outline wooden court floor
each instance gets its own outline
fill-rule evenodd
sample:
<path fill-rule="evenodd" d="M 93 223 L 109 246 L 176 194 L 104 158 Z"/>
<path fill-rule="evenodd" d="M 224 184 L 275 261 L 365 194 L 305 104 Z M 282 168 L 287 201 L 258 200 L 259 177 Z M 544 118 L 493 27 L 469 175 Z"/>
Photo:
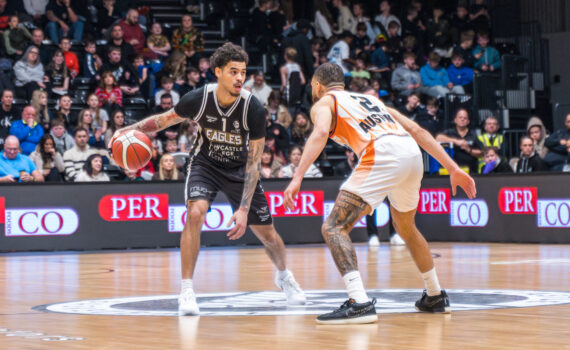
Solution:
<path fill-rule="evenodd" d="M 315 349 L 570 349 L 570 304 L 559 305 L 493 309 L 494 294 L 479 296 L 485 307 L 479 310 L 455 310 L 449 315 L 433 315 L 410 312 L 384 312 L 393 302 L 388 299 L 379 300 L 380 319 L 377 324 L 345 326 L 319 326 L 314 321 L 315 315 L 243 316 L 202 316 L 198 317 L 97 315 L 47 312 L 32 308 L 41 305 L 83 300 L 154 296 L 172 297 L 165 307 L 174 310 L 173 298 L 179 289 L 179 254 L 177 250 L 120 251 L 85 253 L 0 254 L 0 349 Z M 477 244 L 436 243 L 431 245 L 442 287 L 456 292 L 450 293 L 452 306 L 463 307 L 466 302 L 462 296 L 472 290 L 511 290 L 549 291 L 570 292 L 570 245 Z M 275 291 L 272 266 L 261 248 L 210 248 L 201 250 L 195 280 L 195 288 L 198 294 L 244 291 Z M 414 299 L 420 295 L 421 280 L 406 249 L 383 245 L 378 249 L 370 249 L 364 244 L 357 244 L 360 269 L 367 288 L 398 291 L 414 289 Z M 344 290 L 326 246 L 288 246 L 288 264 L 304 290 Z M 254 295 L 247 301 L 253 305 L 257 302 Z"/>

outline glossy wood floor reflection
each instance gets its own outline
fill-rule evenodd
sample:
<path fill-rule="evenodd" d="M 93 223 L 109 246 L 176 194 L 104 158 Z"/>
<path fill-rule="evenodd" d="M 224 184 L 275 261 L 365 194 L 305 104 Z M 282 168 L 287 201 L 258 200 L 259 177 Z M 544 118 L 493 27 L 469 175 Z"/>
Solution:
<path fill-rule="evenodd" d="M 378 324 L 342 326 L 317 326 L 313 316 L 168 317 L 132 316 L 100 316 L 48 313 L 32 310 L 35 305 L 87 299 L 176 294 L 179 289 L 179 253 L 175 250 L 89 253 L 0 254 L 0 349 L 321 349 L 570 349 L 570 305 L 454 312 L 450 315 L 431 315 L 415 313 L 381 314 Z M 570 245 L 477 244 L 436 243 L 431 245 L 441 283 L 447 289 L 502 289 L 564 291 L 570 290 Z M 272 267 L 261 248 L 222 248 L 201 250 L 194 286 L 198 293 L 275 290 Z M 359 244 L 357 250 L 361 272 L 367 288 L 422 288 L 421 280 L 407 250 L 383 245 L 378 250 L 370 250 L 367 245 Z M 344 289 L 326 246 L 288 246 L 288 264 L 303 288 L 308 290 Z M 83 340 L 46 341 L 32 332 L 53 336 L 60 335 Z"/>

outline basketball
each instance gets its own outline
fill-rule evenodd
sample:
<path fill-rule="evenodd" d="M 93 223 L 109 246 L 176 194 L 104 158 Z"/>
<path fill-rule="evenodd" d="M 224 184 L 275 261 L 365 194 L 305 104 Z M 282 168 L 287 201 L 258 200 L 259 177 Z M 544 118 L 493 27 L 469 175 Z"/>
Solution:
<path fill-rule="evenodd" d="M 143 167 L 148 163 L 152 156 L 152 147 L 150 139 L 142 132 L 134 130 L 129 130 L 116 138 L 111 146 L 113 159 L 121 167 L 128 170 L 137 170 Z"/>

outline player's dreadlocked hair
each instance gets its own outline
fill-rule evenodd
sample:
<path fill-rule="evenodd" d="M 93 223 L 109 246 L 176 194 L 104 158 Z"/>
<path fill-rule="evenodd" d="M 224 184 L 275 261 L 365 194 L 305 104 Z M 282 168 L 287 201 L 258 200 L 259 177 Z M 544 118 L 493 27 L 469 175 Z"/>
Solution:
<path fill-rule="evenodd" d="M 230 42 L 226 42 L 225 44 L 218 48 L 210 58 L 210 64 L 212 69 L 215 69 L 216 67 L 223 68 L 229 61 L 244 62 L 247 66 L 248 62 L 248 55 L 241 47 Z"/>
<path fill-rule="evenodd" d="M 313 79 L 315 79 L 320 83 L 326 87 L 337 85 L 344 86 L 344 74 L 342 68 L 338 65 L 332 62 L 328 62 L 319 66 L 315 71 L 313 75 Z"/>

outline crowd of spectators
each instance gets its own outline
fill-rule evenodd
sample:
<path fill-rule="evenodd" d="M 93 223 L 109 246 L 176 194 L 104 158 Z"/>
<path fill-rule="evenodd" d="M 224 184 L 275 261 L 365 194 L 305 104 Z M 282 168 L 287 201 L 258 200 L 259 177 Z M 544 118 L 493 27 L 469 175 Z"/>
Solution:
<path fill-rule="evenodd" d="M 376 96 L 417 122 L 447 147 L 456 161 L 471 173 L 519 172 L 569 170 L 570 114 L 566 119 L 566 129 L 549 134 L 539 117 L 529 119 L 526 137 L 520 138 L 520 157 L 503 159 L 505 145 L 498 118 L 491 115 L 480 124 L 466 108 L 456 111 L 451 129 L 443 130 L 443 100 L 448 93 L 471 94 L 475 72 L 497 73 L 501 68 L 500 53 L 493 45 L 490 11 L 483 0 L 458 0 L 454 8 L 436 3 L 427 9 L 421 0 L 401 1 L 396 8 L 390 1 L 369 2 L 336 0 L 314 0 L 311 15 L 296 16 L 289 1 L 260 0 L 250 11 L 250 22 L 245 35 L 248 46 L 255 46 L 274 56 L 276 70 L 254 72 L 244 85 L 266 106 L 267 134 L 261 169 L 263 178 L 290 177 L 294 174 L 306 141 L 312 130 L 310 84 L 312 73 L 320 63 L 331 61 L 343 67 L 347 90 Z M 0 127 L 0 182 L 29 181 L 107 181 L 111 179 L 138 180 L 178 180 L 185 170 L 177 157 L 189 151 L 196 137 L 196 127 L 190 122 L 151 135 L 153 150 L 151 163 L 137 172 L 125 172 L 118 176 L 108 176 L 104 170 L 114 167 L 107 150 L 112 133 L 125 125 L 126 100 L 144 98 L 151 114 L 170 110 L 184 94 L 216 80 L 204 50 L 206 42 L 203 34 L 194 26 L 191 14 L 183 14 L 177 27 L 171 30 L 152 20 L 152 14 L 138 11 L 136 1 L 92 0 L 97 9 L 97 22 L 87 20 L 85 1 L 73 0 L 12 1 L 0 0 L 0 86 L 1 91 Z M 330 164 L 325 151 L 306 175 L 313 177 L 344 174 L 341 168 L 358 160 L 349 159 Z M 77 80 L 89 85 L 88 94 L 79 95 L 73 87 Z"/>

